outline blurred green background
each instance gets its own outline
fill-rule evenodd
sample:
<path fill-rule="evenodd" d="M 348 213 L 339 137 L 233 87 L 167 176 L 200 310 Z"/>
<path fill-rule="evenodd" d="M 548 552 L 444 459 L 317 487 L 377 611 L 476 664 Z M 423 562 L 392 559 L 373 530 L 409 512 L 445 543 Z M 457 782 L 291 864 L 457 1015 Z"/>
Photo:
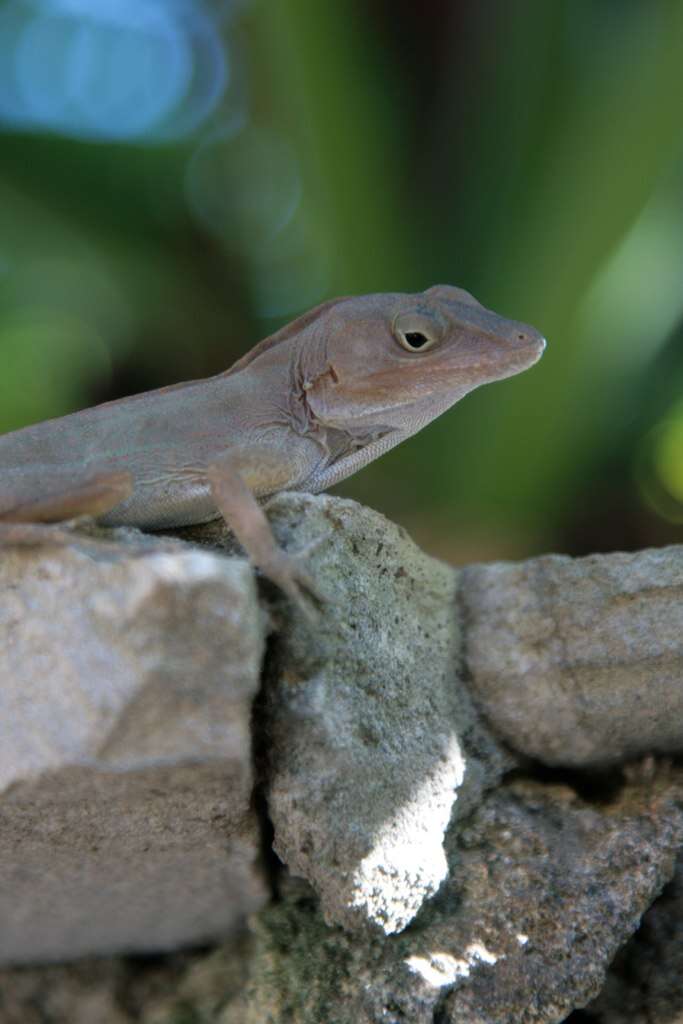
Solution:
<path fill-rule="evenodd" d="M 488 307 L 539 327 L 550 341 L 544 360 L 529 373 L 477 391 L 432 426 L 338 488 L 401 521 L 429 551 L 458 562 L 559 550 L 576 554 L 683 541 L 683 4 L 678 0 L 422 0 L 214 0 L 3 0 L 0 17 L 0 432 L 115 397 L 221 371 L 260 338 L 330 295 L 390 290 L 416 291 L 440 282 L 463 285 Z"/>

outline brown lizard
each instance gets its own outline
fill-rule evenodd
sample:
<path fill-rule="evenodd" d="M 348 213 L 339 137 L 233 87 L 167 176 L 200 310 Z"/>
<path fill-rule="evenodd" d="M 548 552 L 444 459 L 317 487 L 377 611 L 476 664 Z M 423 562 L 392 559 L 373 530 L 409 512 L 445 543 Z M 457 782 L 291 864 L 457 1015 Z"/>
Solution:
<path fill-rule="evenodd" d="M 262 500 L 286 489 L 317 493 L 345 478 L 429 423 L 475 387 L 521 372 L 539 359 L 546 343 L 535 329 L 489 312 L 464 290 L 441 284 L 419 294 L 380 294 L 334 299 L 311 310 L 260 343 L 224 373 L 111 402 L 0 436 L 0 532 L 8 542 L 42 537 L 47 527 L 11 524 L 53 523 L 88 514 L 106 525 L 130 525 L 155 530 L 205 522 L 223 516 L 252 561 L 296 602 L 316 590 L 299 557 L 278 548 L 262 507 Z"/>

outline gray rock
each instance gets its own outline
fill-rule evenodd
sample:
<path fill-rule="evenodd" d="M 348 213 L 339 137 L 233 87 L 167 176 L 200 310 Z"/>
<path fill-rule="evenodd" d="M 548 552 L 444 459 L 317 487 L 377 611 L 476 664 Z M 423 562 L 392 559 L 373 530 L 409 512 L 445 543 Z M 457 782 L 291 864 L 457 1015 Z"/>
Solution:
<path fill-rule="evenodd" d="M 587 1008 L 589 1019 L 597 1024 L 681 1024 L 683 1020 L 683 850 L 679 856 L 675 875 L 662 894 L 645 915 L 638 931 L 617 956 L 607 976 L 606 983 L 598 998 Z"/>
<path fill-rule="evenodd" d="M 228 1002 L 236 1000 L 243 989 L 252 945 L 250 936 L 244 932 L 232 936 L 217 949 L 172 954 L 162 957 L 137 958 L 127 957 L 84 959 L 73 963 L 0 969 L 0 1021 L 4 1024 L 191 1024 L 210 1024 L 217 1021 L 221 1010 Z"/>
<path fill-rule="evenodd" d="M 589 802 L 549 777 L 499 780 L 512 761 L 479 723 L 462 682 L 460 622 L 477 699 L 498 729 L 521 753 L 563 765 L 621 760 L 634 751 L 680 749 L 681 549 L 578 560 L 546 557 L 518 566 L 475 566 L 459 574 L 421 554 L 399 529 L 369 510 L 336 499 L 283 496 L 269 510 L 282 544 L 294 550 L 319 540 L 311 569 L 329 600 L 314 627 L 263 581 L 276 627 L 256 716 L 258 764 L 262 763 L 277 850 L 303 882 L 284 874 L 281 902 L 255 914 L 251 942 L 233 938 L 222 949 L 150 962 L 125 959 L 0 972 L 1 1024 L 89 1024 L 90 1020 L 160 1024 L 184 1018 L 224 1024 L 399 1024 L 551 1024 L 595 997 L 613 958 L 671 875 L 683 840 L 683 780 L 680 767 L 628 770 L 619 791 Z M 133 531 L 96 532 L 56 548 L 0 552 L 0 955 L 14 963 L 116 949 L 164 949 L 210 939 L 237 927 L 267 896 L 257 864 L 259 837 L 251 806 L 250 706 L 258 683 L 264 626 L 246 563 L 175 542 L 143 539 Z M 671 1024 L 680 1010 L 681 900 L 678 876 L 620 956 L 590 1014 L 605 1024 L 626 1024 L 630 999 L 643 1021 Z M 200 542 L 230 548 L 222 526 L 187 531 Z"/>
<path fill-rule="evenodd" d="M 187 547 L 179 542 L 144 539 L 133 531 L 115 531 L 116 542 L 75 535 L 72 541 L 53 546 L 1 550 L 0 558 L 0 961 L 16 963 L 59 959 L 117 950 L 163 950 L 222 936 L 265 900 L 267 893 L 258 864 L 259 827 L 250 805 L 252 786 L 250 708 L 258 686 L 265 628 L 247 563 Z"/>
<path fill-rule="evenodd" d="M 471 692 L 493 728 L 514 750 L 552 765 L 580 766 L 619 762 L 642 754 L 683 751 L 683 546 L 626 554 L 595 555 L 579 559 L 557 556 L 537 558 L 525 563 L 472 566 L 463 571 L 460 591 Z"/>
<path fill-rule="evenodd" d="M 315 629 L 292 608 L 274 646 L 260 726 L 269 764 L 268 805 L 275 832 L 274 848 L 293 873 L 311 881 L 320 897 L 327 920 L 354 927 L 370 922 L 390 934 L 405 927 L 447 876 L 444 835 L 453 815 L 463 816 L 511 763 L 478 722 L 460 677 L 460 639 L 455 611 L 457 572 L 422 553 L 402 530 L 377 513 L 344 499 L 288 495 L 271 502 L 268 514 L 283 545 L 295 551 L 318 539 L 322 542 L 311 559 L 312 572 L 327 600 Z"/>
<path fill-rule="evenodd" d="M 594 995 L 617 948 L 634 931 L 642 913 L 672 874 L 676 847 L 683 838 L 683 778 L 678 772 L 635 773 L 614 800 L 588 804 L 567 787 L 524 780 L 509 782 L 488 795 L 461 830 L 447 834 L 450 880 L 402 935 L 383 937 L 374 930 L 353 935 L 325 924 L 315 896 L 305 882 L 284 877 L 280 901 L 252 917 L 253 939 L 232 940 L 217 950 L 143 962 L 115 959 L 55 967 L 0 971 L 0 1020 L 5 1024 L 89 1024 L 93 1020 L 124 1024 L 167 1024 L 185 1019 L 210 1024 L 460 1024 L 554 1024 Z M 593 1002 L 588 1009 L 596 1024 L 674 1024 L 680 995 L 680 904 L 676 880 L 646 916 L 639 938 L 649 926 L 653 943 L 640 948 L 646 959 L 638 961 L 629 942 L 620 958 L 636 972 L 620 1003 Z M 646 1002 L 654 1017 L 628 1016 L 629 1007 L 641 1012 Z M 672 984 L 666 996 L 658 981 L 663 972 Z"/>
<path fill-rule="evenodd" d="M 270 516 L 281 542 L 294 551 L 320 539 L 310 567 L 329 600 L 313 626 L 263 581 L 276 629 L 253 722 L 278 852 L 298 878 L 284 875 L 280 902 L 256 915 L 251 943 L 234 939 L 214 952 L 139 963 L 123 960 L 0 971 L 0 1022 L 10 1024 L 198 1020 L 234 1024 L 414 1024 L 555 1022 L 596 996 L 610 962 L 669 878 L 683 841 L 682 769 L 659 770 L 652 760 L 590 803 L 571 788 L 588 777 L 547 772 L 498 784 L 514 761 L 481 725 L 462 679 L 510 746 L 550 764 L 586 765 L 615 762 L 642 750 L 681 750 L 683 549 L 573 560 L 551 557 L 516 566 L 477 566 L 458 573 L 418 552 L 401 530 L 351 501 L 287 494 L 271 504 Z M 170 949 L 224 935 L 266 900 L 258 865 L 259 831 L 251 806 L 250 707 L 258 683 L 266 620 L 259 611 L 251 572 L 243 561 L 130 531 L 96 532 L 59 547 L 0 552 L 0 958 L 15 963 L 112 950 Z M 637 940 L 622 952 L 591 1015 L 607 1024 L 628 1024 L 617 1008 L 632 996 L 643 1020 L 670 1024 L 679 1012 L 680 894 L 676 880 L 648 916 Z M 224 528 L 214 524 L 186 535 L 231 551 Z M 469 660 L 463 673 L 460 628 Z"/>
<path fill-rule="evenodd" d="M 619 946 L 635 931 L 643 913 L 673 873 L 676 850 L 683 840 L 683 777 L 679 776 L 629 783 L 611 804 L 588 805 L 567 787 L 518 780 L 490 793 L 464 826 L 449 832 L 448 850 L 451 872 L 438 894 L 402 935 L 380 938 L 375 934 L 355 934 L 327 927 L 310 892 L 285 887 L 283 900 L 256 917 L 256 945 L 247 992 L 232 1001 L 220 1018 L 221 1024 L 261 1024 L 265 1021 L 311 1024 L 516 1024 L 553 1024 L 594 997 Z"/>

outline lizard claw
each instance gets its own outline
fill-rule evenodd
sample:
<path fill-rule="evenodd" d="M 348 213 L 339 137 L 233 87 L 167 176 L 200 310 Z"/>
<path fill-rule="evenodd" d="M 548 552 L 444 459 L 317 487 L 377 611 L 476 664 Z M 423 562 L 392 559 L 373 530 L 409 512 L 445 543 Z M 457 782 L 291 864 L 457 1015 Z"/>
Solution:
<path fill-rule="evenodd" d="M 327 541 L 327 535 L 321 535 L 305 544 L 295 553 L 287 556 L 297 561 L 306 561 L 322 547 Z"/>
<path fill-rule="evenodd" d="M 314 541 L 296 554 L 291 554 L 278 548 L 265 563 L 261 562 L 259 566 L 262 572 L 280 588 L 310 622 L 317 622 L 325 600 L 312 577 L 303 564 L 310 553 L 320 545 L 321 541 Z"/>

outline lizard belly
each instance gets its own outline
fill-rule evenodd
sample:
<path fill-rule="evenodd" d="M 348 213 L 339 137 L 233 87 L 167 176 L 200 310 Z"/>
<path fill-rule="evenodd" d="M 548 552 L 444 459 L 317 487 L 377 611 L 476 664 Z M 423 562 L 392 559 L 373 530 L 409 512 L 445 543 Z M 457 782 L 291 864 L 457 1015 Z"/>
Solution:
<path fill-rule="evenodd" d="M 131 525 L 144 529 L 160 529 L 192 525 L 210 521 L 220 516 L 212 496 L 209 484 L 205 481 L 191 480 L 160 482 L 151 485 L 136 481 L 133 494 L 122 502 L 99 520 L 104 526 Z"/>

